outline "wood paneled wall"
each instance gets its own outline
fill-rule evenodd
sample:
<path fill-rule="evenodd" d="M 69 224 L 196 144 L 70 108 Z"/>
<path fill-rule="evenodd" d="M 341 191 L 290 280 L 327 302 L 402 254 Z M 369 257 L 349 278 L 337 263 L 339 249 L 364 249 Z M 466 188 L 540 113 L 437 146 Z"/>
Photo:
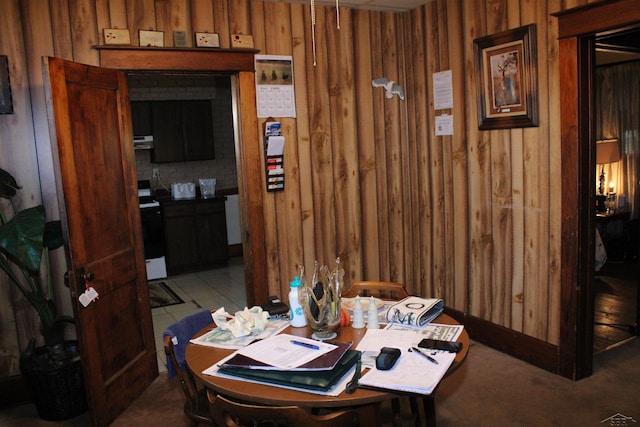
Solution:
<path fill-rule="evenodd" d="M 230 46 L 230 33 L 253 34 L 255 46 L 264 54 L 293 55 L 297 118 L 282 120 L 285 144 L 286 191 L 264 194 L 264 226 L 266 237 L 269 293 L 286 295 L 288 284 L 301 262 L 310 270 L 314 260 L 330 265 L 338 255 L 344 262 L 348 279 L 389 280 L 403 282 L 411 293 L 443 298 L 449 307 L 552 344 L 559 343 L 560 191 L 559 97 L 557 23 L 549 14 L 587 1 L 533 0 L 436 0 L 409 12 L 397 13 L 341 8 L 338 30 L 335 8 L 317 6 L 316 28 L 317 64 L 313 65 L 310 5 L 252 0 L 4 0 L 0 8 L 0 54 L 10 54 L 12 86 L 17 107 L 15 115 L 0 117 L 1 168 L 17 171 L 24 182 L 29 171 L 39 170 L 43 200 L 49 210 L 57 208 L 52 177 L 40 56 L 48 55 L 99 66 L 98 52 L 91 46 L 103 43 L 102 28 L 129 28 L 133 46 L 138 44 L 137 30 L 153 28 L 165 32 L 165 45 L 172 46 L 172 30 L 218 32 L 222 48 Z M 473 49 L 473 38 L 533 23 L 537 24 L 539 128 L 481 131 L 477 127 Z M 454 107 L 447 111 L 433 111 L 432 73 L 452 69 Z M 407 101 L 385 98 L 383 89 L 372 88 L 370 80 L 384 76 L 403 85 Z M 435 137 L 434 117 L 442 112 L 454 116 L 454 136 Z M 14 135 L 25 136 L 17 143 Z"/>

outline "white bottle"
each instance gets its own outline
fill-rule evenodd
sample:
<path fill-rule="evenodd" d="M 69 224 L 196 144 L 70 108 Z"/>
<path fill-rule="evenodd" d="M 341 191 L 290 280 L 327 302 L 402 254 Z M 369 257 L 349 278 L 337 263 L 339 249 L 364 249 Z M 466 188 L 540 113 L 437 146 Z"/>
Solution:
<path fill-rule="evenodd" d="M 291 326 L 296 327 L 303 327 L 307 324 L 304 312 L 302 307 L 299 301 L 299 287 L 302 286 L 298 276 L 295 276 L 293 280 L 290 283 L 289 301 L 290 311 L 290 318 Z"/>
<path fill-rule="evenodd" d="M 370 296 L 368 311 L 367 320 L 368 318 L 367 325 L 367 329 L 379 329 L 378 313 L 374 297 Z"/>
<path fill-rule="evenodd" d="M 362 304 L 361 305 L 360 296 L 356 296 L 356 297 L 354 304 L 354 311 L 353 315 L 352 328 L 356 329 L 360 329 L 365 327 Z"/>

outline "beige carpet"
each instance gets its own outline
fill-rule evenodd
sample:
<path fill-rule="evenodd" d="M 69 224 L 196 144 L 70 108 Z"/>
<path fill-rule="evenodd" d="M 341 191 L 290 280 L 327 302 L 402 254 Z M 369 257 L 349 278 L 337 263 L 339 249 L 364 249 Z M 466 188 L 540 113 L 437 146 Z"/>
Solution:
<path fill-rule="evenodd" d="M 436 399 L 438 427 L 469 426 L 605 426 L 614 425 L 612 417 L 619 416 L 632 417 L 634 421 L 626 420 L 628 425 L 640 425 L 640 339 L 634 338 L 614 349 L 596 355 L 594 362 L 594 373 L 591 377 L 575 382 L 560 377 L 472 341 L 468 358 L 461 368 L 445 380 L 438 391 Z M 165 372 L 111 425 L 118 427 L 149 425 L 182 427 L 189 425 L 182 413 L 183 396 L 176 383 L 168 380 Z M 0 412 L 0 426 L 71 427 L 88 425 L 87 415 L 62 423 L 39 421 L 31 404 Z M 388 409 L 387 405 L 383 409 L 384 426 L 391 426 Z M 407 420 L 410 415 L 407 407 L 403 406 Z"/>

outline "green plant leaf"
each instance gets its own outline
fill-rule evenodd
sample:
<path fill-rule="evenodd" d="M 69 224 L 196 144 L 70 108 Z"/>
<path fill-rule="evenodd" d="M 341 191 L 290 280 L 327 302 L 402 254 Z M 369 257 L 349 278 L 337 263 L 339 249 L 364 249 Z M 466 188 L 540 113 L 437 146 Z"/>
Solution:
<path fill-rule="evenodd" d="M 43 246 L 43 239 L 45 224 L 45 212 L 43 206 L 38 206 L 26 209 L 20 212 L 9 221 L 0 227 L 0 247 L 6 251 L 19 266 L 27 269 L 33 272 L 39 272 Z"/>
<path fill-rule="evenodd" d="M 12 198 L 16 194 L 16 190 L 19 188 L 13 176 L 4 170 L 0 168 L 0 197 L 8 199 Z"/>

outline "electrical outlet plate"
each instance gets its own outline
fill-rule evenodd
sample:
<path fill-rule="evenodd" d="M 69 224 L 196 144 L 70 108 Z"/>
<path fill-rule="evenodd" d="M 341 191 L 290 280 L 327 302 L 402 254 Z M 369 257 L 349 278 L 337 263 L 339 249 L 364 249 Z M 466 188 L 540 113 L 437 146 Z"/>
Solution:
<path fill-rule="evenodd" d="M 157 168 L 153 168 L 152 170 L 152 174 L 154 178 L 159 178 L 160 176 L 159 169 Z"/>

